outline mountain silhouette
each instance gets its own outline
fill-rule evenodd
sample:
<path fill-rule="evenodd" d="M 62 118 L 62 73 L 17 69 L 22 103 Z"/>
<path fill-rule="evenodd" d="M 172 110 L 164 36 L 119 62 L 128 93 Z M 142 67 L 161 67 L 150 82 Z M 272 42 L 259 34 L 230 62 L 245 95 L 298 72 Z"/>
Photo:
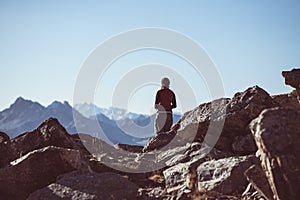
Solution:
<path fill-rule="evenodd" d="M 92 104 L 85 104 L 74 106 L 81 110 L 80 112 L 74 108 L 66 101 L 63 102 L 55 101 L 46 107 L 36 102 L 19 97 L 10 107 L 0 112 L 0 130 L 7 133 L 11 139 L 25 132 L 31 131 L 37 127 L 41 123 L 50 117 L 57 118 L 58 120 L 66 129 L 70 134 L 78 133 L 77 129 L 82 130 L 86 133 L 97 137 L 111 144 L 123 143 L 128 144 L 145 144 L 149 138 L 154 136 L 154 130 L 153 130 L 155 115 L 150 116 L 128 112 L 125 110 L 117 108 L 100 108 Z M 180 118 L 180 115 L 174 115 L 174 123 Z M 95 109 L 96 116 L 90 115 L 92 109 Z M 74 115 L 75 117 L 76 115 L 77 127 L 75 125 Z M 103 131 L 99 131 L 99 124 L 102 130 Z M 81 114 L 85 111 L 85 115 Z"/>

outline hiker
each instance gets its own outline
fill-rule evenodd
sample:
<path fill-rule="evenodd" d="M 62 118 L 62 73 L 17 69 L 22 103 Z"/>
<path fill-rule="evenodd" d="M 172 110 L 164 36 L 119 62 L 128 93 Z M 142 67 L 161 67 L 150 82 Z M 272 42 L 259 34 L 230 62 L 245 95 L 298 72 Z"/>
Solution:
<path fill-rule="evenodd" d="M 173 91 L 169 89 L 170 84 L 170 80 L 167 78 L 162 78 L 161 83 L 161 89 L 156 93 L 155 104 L 155 108 L 157 111 L 157 113 L 155 121 L 155 134 L 158 135 L 159 133 L 171 131 L 170 130 L 173 123 L 172 109 L 176 108 L 176 99 L 175 95 Z"/>

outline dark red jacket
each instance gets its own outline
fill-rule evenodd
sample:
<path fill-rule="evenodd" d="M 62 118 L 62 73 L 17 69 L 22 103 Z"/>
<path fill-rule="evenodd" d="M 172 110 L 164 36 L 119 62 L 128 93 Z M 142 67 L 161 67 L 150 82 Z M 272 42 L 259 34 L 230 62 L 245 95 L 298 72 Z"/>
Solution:
<path fill-rule="evenodd" d="M 173 108 L 176 108 L 176 99 L 175 95 L 173 91 L 166 87 L 162 87 L 158 92 L 157 90 L 155 101 L 155 108 L 159 110 L 160 111 L 172 111 Z"/>

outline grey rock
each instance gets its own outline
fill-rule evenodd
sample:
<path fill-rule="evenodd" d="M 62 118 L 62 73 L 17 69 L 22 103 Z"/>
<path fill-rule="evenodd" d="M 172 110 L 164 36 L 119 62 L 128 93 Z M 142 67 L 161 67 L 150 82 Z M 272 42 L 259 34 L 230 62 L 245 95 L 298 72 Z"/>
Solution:
<path fill-rule="evenodd" d="M 88 163 L 84 158 L 81 153 L 77 150 L 65 149 L 63 148 L 50 146 L 41 149 L 35 150 L 14 161 L 10 163 L 10 165 L 0 169 L 0 194 L 6 198 L 4 199 L 25 199 L 31 193 L 37 189 L 46 186 L 55 181 L 57 176 L 74 170 L 89 171 L 89 167 Z"/>
<path fill-rule="evenodd" d="M 159 162 L 163 162 L 168 166 L 170 167 L 182 162 L 186 162 L 190 159 L 189 154 L 189 152 L 192 148 L 193 145 L 194 147 L 197 145 L 201 146 L 200 143 L 192 143 L 194 144 L 187 143 L 186 145 L 168 149 L 163 151 L 158 152 L 156 157 L 156 161 Z"/>
<path fill-rule="evenodd" d="M 169 193 L 176 191 L 185 189 L 187 186 L 186 181 L 188 176 L 191 171 L 192 173 L 192 168 L 190 163 L 180 163 L 176 165 L 163 171 L 163 172 L 165 179 L 165 183 L 168 194 Z"/>
<path fill-rule="evenodd" d="M 86 200 L 88 199 L 97 200 L 108 199 L 106 200 L 125 199 L 132 200 L 137 198 L 138 191 L 138 187 L 133 183 L 127 179 L 117 174 L 108 172 L 106 173 L 79 173 L 69 173 L 61 176 L 56 182 L 36 191 L 29 196 L 28 200 L 42 200 L 47 199 L 58 200 L 62 199 L 67 200 Z"/>
<path fill-rule="evenodd" d="M 165 178 L 165 182 L 167 193 L 172 193 L 176 192 L 180 196 L 184 194 L 186 190 L 194 191 L 198 191 L 197 184 L 197 167 L 201 164 L 212 159 L 218 159 L 228 157 L 230 154 L 216 150 L 217 149 L 211 149 L 207 146 L 202 147 L 200 143 L 192 143 L 188 149 L 185 152 L 183 158 L 185 159 L 176 159 L 176 156 L 169 160 L 166 164 L 172 163 L 173 166 L 168 168 L 163 171 L 163 174 Z M 209 149 L 211 151 L 208 153 Z"/>
<path fill-rule="evenodd" d="M 73 138 L 69 135 L 64 127 L 59 123 L 57 119 L 53 118 L 50 118 L 45 121 L 36 129 L 30 132 L 27 132 L 11 140 L 10 148 L 14 158 L 15 159 L 24 155 L 34 150 L 42 148 L 49 146 L 53 146 L 66 148 L 71 149 L 75 148 L 75 143 Z"/>
<path fill-rule="evenodd" d="M 246 142 L 252 140 L 246 135 L 251 134 L 248 124 L 258 116 L 263 109 L 278 106 L 277 102 L 265 91 L 257 86 L 253 87 L 249 88 L 245 92 L 236 93 L 232 99 L 224 98 L 218 99 L 211 102 L 202 104 L 190 111 L 185 113 L 181 119 L 173 126 L 170 132 L 160 134 L 150 140 L 143 150 L 143 152 L 147 152 L 164 148 L 172 148 L 178 146 L 183 146 L 187 143 L 191 143 L 195 141 L 201 142 L 205 141 L 208 145 L 214 146 L 219 150 L 244 154 L 245 152 L 254 153 L 256 149 L 253 142 L 250 144 L 245 146 L 245 150 L 240 144 L 234 144 L 235 148 L 232 148 L 234 142 L 237 136 L 246 136 L 244 141 Z"/>
<path fill-rule="evenodd" d="M 177 127 L 177 134 L 189 142 L 196 140 L 202 142 L 207 135 L 209 128 L 213 134 L 217 131 L 221 132 L 220 138 L 216 144 L 216 148 L 225 151 L 232 151 L 232 145 L 236 136 L 244 136 L 251 133 L 248 126 L 251 121 L 258 116 L 263 109 L 274 107 L 278 105 L 266 91 L 257 86 L 249 88 L 243 92 L 236 93 L 232 99 L 225 98 L 216 100 L 209 103 L 202 104 L 196 108 L 184 114 L 181 119 L 175 127 Z M 225 120 L 223 125 L 221 120 Z"/>
<path fill-rule="evenodd" d="M 237 93 L 234 96 L 227 105 L 226 110 L 226 120 L 224 125 L 224 129 L 222 133 L 226 136 L 230 136 L 245 135 L 251 133 L 248 126 L 252 119 L 256 118 L 260 113 L 263 109 L 273 107 L 277 105 L 266 91 L 261 88 L 257 86 L 254 86 L 249 88 L 243 92 Z"/>
<path fill-rule="evenodd" d="M 300 195 L 300 139 L 299 135 L 300 131 L 300 112 L 291 109 L 281 108 L 265 109 L 259 116 L 259 117 L 252 121 L 250 125 L 251 129 L 258 147 L 258 153 L 260 156 L 261 164 L 266 174 L 269 183 L 274 195 L 274 199 L 298 199 Z"/>
<path fill-rule="evenodd" d="M 143 148 L 142 152 L 144 152 L 144 153 L 159 149 L 160 149 L 168 145 L 173 139 L 174 141 L 174 137 L 176 137 L 176 132 L 174 131 L 168 131 L 170 132 L 161 133 L 157 135 L 153 138 L 150 139 L 147 145 Z M 171 145 L 173 146 L 177 146 L 177 144 L 175 145 Z"/>
<path fill-rule="evenodd" d="M 232 194 L 236 192 L 241 193 L 246 187 L 248 183 L 246 178 L 243 174 L 245 170 L 249 168 L 252 165 L 257 162 L 256 157 L 252 156 L 242 156 L 240 157 L 233 157 L 216 160 L 207 161 L 198 166 L 197 170 L 198 182 L 198 190 L 201 191 L 201 190 L 212 191 L 224 194 Z"/>
<path fill-rule="evenodd" d="M 170 195 L 167 194 L 163 187 L 156 187 L 152 188 L 145 188 L 147 189 L 141 188 L 139 190 L 139 195 L 137 196 L 141 197 L 138 199 L 147 200 L 160 200 L 175 199 L 174 196 Z"/>
<path fill-rule="evenodd" d="M 218 159 L 234 155 L 232 154 L 227 152 L 223 152 L 211 147 L 204 144 L 202 144 L 198 142 L 194 142 L 190 144 L 188 142 L 186 145 L 169 149 L 164 151 L 159 152 L 156 157 L 156 162 L 164 162 L 167 167 L 171 167 L 180 163 L 192 164 L 192 163 L 196 162 L 200 163 L 205 161 L 209 159 Z"/>

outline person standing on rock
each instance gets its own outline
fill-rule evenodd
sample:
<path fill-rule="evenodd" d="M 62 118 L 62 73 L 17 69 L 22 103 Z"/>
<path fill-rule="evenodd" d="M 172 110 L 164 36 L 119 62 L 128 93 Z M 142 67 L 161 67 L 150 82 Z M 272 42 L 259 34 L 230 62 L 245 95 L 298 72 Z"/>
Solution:
<path fill-rule="evenodd" d="M 155 134 L 158 135 L 159 133 L 171 131 L 170 130 L 173 123 L 172 109 L 176 108 L 176 99 L 175 95 L 173 91 L 169 89 L 170 84 L 170 80 L 167 78 L 162 78 L 161 83 L 161 89 L 156 93 L 155 102 L 155 108 L 157 111 L 157 113 L 155 121 Z"/>

